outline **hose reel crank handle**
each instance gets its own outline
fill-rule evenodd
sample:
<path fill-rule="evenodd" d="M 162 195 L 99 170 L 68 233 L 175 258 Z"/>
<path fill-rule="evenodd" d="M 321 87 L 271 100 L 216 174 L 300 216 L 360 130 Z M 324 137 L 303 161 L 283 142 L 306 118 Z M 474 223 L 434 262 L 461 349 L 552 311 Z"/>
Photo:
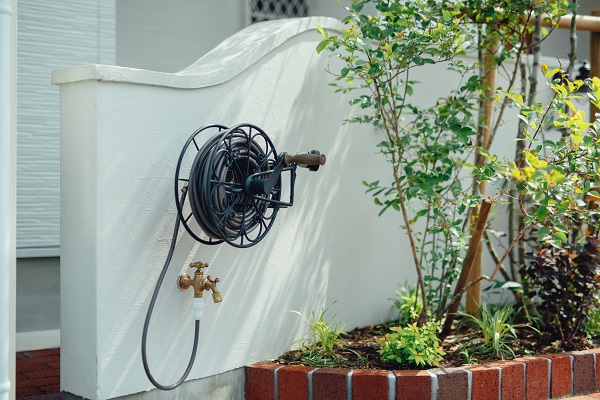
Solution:
<path fill-rule="evenodd" d="M 299 154 L 287 153 L 288 152 L 283 153 L 283 158 L 285 165 L 290 165 L 294 163 L 302 167 L 307 168 L 312 171 L 317 171 L 320 166 L 326 164 L 326 156 L 322 154 L 317 150 L 313 150 L 306 153 L 297 153 Z"/>
<path fill-rule="evenodd" d="M 245 183 L 245 187 L 244 188 L 247 193 L 254 195 L 264 195 L 270 193 L 273 187 L 280 177 L 281 174 L 285 168 L 293 164 L 295 164 L 313 171 L 317 171 L 320 165 L 324 165 L 326 161 L 326 156 L 318 151 L 313 149 L 312 152 L 295 154 L 291 153 L 283 153 L 277 166 L 272 170 L 271 170 L 268 178 L 262 178 L 265 173 L 259 173 L 249 176 Z"/>

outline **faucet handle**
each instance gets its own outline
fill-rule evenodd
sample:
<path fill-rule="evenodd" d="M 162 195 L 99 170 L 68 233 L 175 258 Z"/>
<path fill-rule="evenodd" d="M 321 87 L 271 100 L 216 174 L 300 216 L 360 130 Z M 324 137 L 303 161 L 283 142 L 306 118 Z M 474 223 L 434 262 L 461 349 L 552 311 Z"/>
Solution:
<path fill-rule="evenodd" d="M 192 262 L 194 263 L 190 263 L 189 266 L 191 268 L 196 268 L 198 272 L 201 272 L 202 268 L 206 268 L 210 265 L 208 263 L 196 262 Z"/>

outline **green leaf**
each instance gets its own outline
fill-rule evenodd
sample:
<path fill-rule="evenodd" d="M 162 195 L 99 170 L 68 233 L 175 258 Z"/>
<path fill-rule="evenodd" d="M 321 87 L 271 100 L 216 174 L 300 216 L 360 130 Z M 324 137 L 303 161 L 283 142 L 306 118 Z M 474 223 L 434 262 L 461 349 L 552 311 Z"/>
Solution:
<path fill-rule="evenodd" d="M 568 228 L 564 225 L 559 223 L 555 223 L 554 225 L 554 229 L 556 229 L 556 230 L 564 233 L 568 233 Z M 548 227 L 547 229 L 549 229 Z"/>
<path fill-rule="evenodd" d="M 545 226 L 543 226 L 538 229 L 537 237 L 538 235 L 538 241 L 541 241 L 546 239 L 552 232 L 553 231 L 549 228 Z"/>
<path fill-rule="evenodd" d="M 595 190 L 591 190 L 588 194 L 595 197 L 600 198 L 600 194 L 596 191 Z"/>
<path fill-rule="evenodd" d="M 555 68 L 546 72 L 545 75 L 546 78 L 549 79 L 554 76 L 557 72 L 560 72 L 560 68 L 556 67 L 558 68 Z"/>
<path fill-rule="evenodd" d="M 544 220 L 548 214 L 548 210 L 546 206 L 545 205 L 541 205 L 537 210 L 536 212 L 536 216 L 538 220 L 540 222 Z"/>
<path fill-rule="evenodd" d="M 325 38 L 329 38 L 329 34 L 321 27 L 322 26 L 316 25 L 316 28 L 321 35 Z"/>
<path fill-rule="evenodd" d="M 427 215 L 429 213 L 429 209 L 423 209 L 419 211 L 418 211 L 416 215 L 418 216 L 416 217 L 419 217 Z"/>
<path fill-rule="evenodd" d="M 553 238 L 558 241 L 562 243 L 566 243 L 567 242 L 567 238 L 564 232 L 554 232 L 552 235 Z"/>
<path fill-rule="evenodd" d="M 318 45 L 317 44 L 316 51 L 318 54 L 320 53 L 327 47 L 329 43 L 329 39 L 323 39 Z"/>
<path fill-rule="evenodd" d="M 515 290 L 522 289 L 522 284 L 518 282 L 512 281 L 508 281 L 504 283 L 499 287 L 502 289 Z"/>
<path fill-rule="evenodd" d="M 519 119 L 521 119 L 525 124 L 529 125 L 529 120 L 526 118 L 527 117 L 521 114 L 520 114 L 518 115 L 517 115 Z"/>
<path fill-rule="evenodd" d="M 523 99 L 522 95 L 514 93 L 511 93 L 510 95 L 511 99 L 521 106 L 523 106 Z"/>

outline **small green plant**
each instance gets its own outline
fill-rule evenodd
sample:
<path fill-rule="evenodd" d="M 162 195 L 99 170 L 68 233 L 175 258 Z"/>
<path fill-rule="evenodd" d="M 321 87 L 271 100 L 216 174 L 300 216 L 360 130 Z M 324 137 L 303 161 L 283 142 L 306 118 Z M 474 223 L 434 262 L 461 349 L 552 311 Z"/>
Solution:
<path fill-rule="evenodd" d="M 465 360 L 465 364 L 472 365 L 477 363 L 477 360 L 472 353 L 469 352 L 467 348 L 463 347 L 460 351 L 460 353 L 464 356 Z"/>
<path fill-rule="evenodd" d="M 299 344 L 302 355 L 302 360 L 311 365 L 323 367 L 334 363 L 343 360 L 343 356 L 336 354 L 335 348 L 346 345 L 340 337 L 344 332 L 338 317 L 336 313 L 327 321 L 325 316 L 328 310 L 333 306 L 335 302 L 322 310 L 318 316 L 313 310 L 309 318 L 297 311 L 290 311 L 300 316 L 306 322 L 309 327 L 309 332 L 303 337 L 293 342 L 290 347 Z"/>
<path fill-rule="evenodd" d="M 439 322 L 430 321 L 419 327 L 415 322 L 405 327 L 395 327 L 389 328 L 392 332 L 385 335 L 383 339 L 377 341 L 383 346 L 378 352 L 386 362 L 405 364 L 414 364 L 418 366 L 437 366 L 445 354 L 437 337 L 437 333 L 440 327 Z"/>
<path fill-rule="evenodd" d="M 464 313 L 457 313 L 465 318 L 465 322 L 471 322 L 477 327 L 481 335 L 474 338 L 465 344 L 463 350 L 472 358 L 476 355 L 483 356 L 495 356 L 503 359 L 516 357 L 511 345 L 517 338 L 512 319 L 514 312 L 513 306 L 509 304 L 494 310 L 483 303 L 480 309 L 481 314 L 480 318 Z"/>
<path fill-rule="evenodd" d="M 422 301 L 418 293 L 418 289 L 416 286 L 411 288 L 408 286 L 403 286 L 400 291 L 396 291 L 397 298 L 394 300 L 394 304 L 399 314 L 398 321 L 401 326 L 405 326 L 412 323 L 417 322 L 419 315 L 422 311 L 423 305 Z"/>

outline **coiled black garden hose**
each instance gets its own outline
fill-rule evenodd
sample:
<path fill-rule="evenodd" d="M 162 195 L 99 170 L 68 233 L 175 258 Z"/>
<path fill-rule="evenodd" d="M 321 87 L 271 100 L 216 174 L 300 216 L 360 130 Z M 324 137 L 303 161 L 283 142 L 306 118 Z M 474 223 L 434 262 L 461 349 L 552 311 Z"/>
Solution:
<path fill-rule="evenodd" d="M 191 167 L 188 185 L 190 206 L 195 219 L 206 234 L 214 239 L 232 241 L 248 235 L 273 215 L 266 215 L 269 203 L 248 196 L 245 190 L 245 182 L 250 174 L 269 173 L 272 169 L 277 156 L 270 142 L 266 142 L 266 150 L 271 154 L 267 154 L 256 138 L 248 135 L 244 130 L 232 130 L 224 135 L 214 135 L 198 152 Z M 269 194 L 275 199 L 279 199 L 280 185 Z"/>

